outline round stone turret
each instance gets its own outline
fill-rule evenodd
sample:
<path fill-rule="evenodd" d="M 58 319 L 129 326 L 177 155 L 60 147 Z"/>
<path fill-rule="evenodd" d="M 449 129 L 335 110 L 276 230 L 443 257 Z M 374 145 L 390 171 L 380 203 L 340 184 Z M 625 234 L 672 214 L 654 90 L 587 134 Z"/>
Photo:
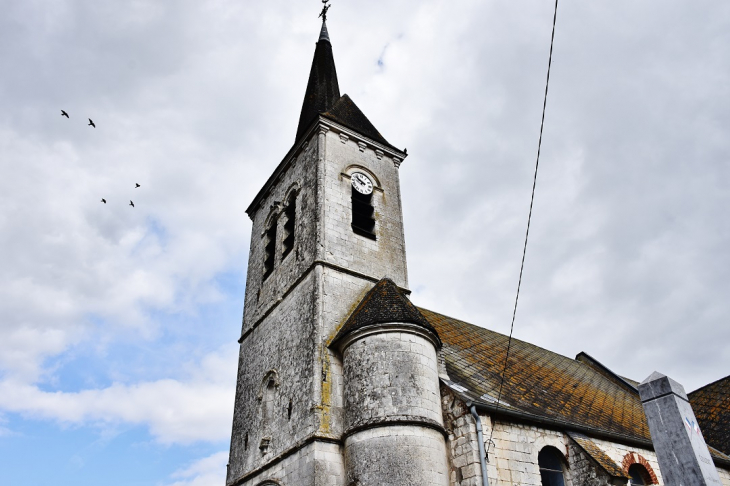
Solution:
<path fill-rule="evenodd" d="M 441 408 L 437 364 L 437 351 L 441 343 L 436 331 L 390 279 L 382 279 L 365 297 L 334 339 L 331 346 L 339 350 L 343 357 L 345 440 L 346 484 L 371 485 L 432 486 L 448 484 L 446 449 Z"/>

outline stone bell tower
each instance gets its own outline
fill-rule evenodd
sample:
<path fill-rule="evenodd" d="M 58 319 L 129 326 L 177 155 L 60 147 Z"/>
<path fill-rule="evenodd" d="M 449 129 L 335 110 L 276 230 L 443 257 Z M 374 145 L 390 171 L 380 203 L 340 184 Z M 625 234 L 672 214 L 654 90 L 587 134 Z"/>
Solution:
<path fill-rule="evenodd" d="M 341 351 L 331 345 L 362 299 L 385 277 L 401 296 L 408 287 L 398 169 L 406 154 L 389 143 L 348 96 L 340 94 L 330 39 L 323 21 L 313 60 L 294 143 L 246 210 L 253 223 L 247 277 L 237 385 L 227 480 L 227 486 L 270 484 L 346 486 L 352 484 L 345 452 L 345 435 L 353 417 L 346 419 L 345 388 Z M 346 346 L 362 360 L 361 340 L 348 338 Z M 430 329 L 416 332 L 434 347 L 439 341 Z M 440 417 L 427 417 L 438 427 Z"/>

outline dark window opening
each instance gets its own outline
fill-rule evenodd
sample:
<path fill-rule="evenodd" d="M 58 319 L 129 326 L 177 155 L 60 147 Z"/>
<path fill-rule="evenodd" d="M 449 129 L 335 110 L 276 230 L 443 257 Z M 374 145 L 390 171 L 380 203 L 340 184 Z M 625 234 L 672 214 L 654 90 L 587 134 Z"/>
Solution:
<path fill-rule="evenodd" d="M 248 448 L 248 433 L 245 434 L 244 443 L 244 450 L 247 450 Z"/>
<path fill-rule="evenodd" d="M 294 247 L 295 229 L 296 203 L 296 194 L 292 193 L 287 204 L 285 211 L 286 220 L 284 226 L 284 233 L 282 257 L 286 257 Z"/>
<path fill-rule="evenodd" d="M 648 480 L 649 474 L 643 466 L 639 464 L 632 464 L 629 468 L 628 472 L 630 477 L 630 486 L 639 485 L 647 485 L 652 483 Z"/>
<path fill-rule="evenodd" d="M 276 235 L 277 231 L 277 222 L 274 218 L 266 232 L 265 258 L 264 265 L 264 271 L 263 278 L 266 279 L 272 272 L 274 268 L 275 258 Z"/>
<path fill-rule="evenodd" d="M 561 459 L 561 453 L 556 449 L 552 447 L 545 447 L 538 453 L 538 461 L 541 477 L 541 482 L 542 486 L 565 486 L 562 460 Z"/>
<path fill-rule="evenodd" d="M 372 193 L 365 195 L 352 188 L 352 228 L 355 233 L 376 240 L 375 229 L 374 208 L 372 204 Z"/>
<path fill-rule="evenodd" d="M 287 418 L 290 419 L 291 419 L 292 411 L 292 401 L 290 400 L 288 405 L 287 414 Z"/>

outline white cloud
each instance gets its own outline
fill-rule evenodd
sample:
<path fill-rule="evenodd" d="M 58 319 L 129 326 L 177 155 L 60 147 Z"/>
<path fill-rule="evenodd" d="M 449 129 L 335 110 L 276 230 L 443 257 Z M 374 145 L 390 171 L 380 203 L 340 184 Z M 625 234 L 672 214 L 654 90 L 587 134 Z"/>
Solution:
<path fill-rule="evenodd" d="M 179 470 L 172 474 L 172 478 L 180 478 L 180 480 L 168 485 L 171 486 L 219 486 L 225 483 L 226 475 L 226 466 L 228 459 L 228 451 L 222 451 L 201 459 L 183 469 Z"/>
<path fill-rule="evenodd" d="M 161 443 L 189 443 L 197 441 L 224 441 L 230 433 L 234 396 L 234 388 L 237 357 L 235 345 L 225 350 L 205 356 L 201 363 L 190 363 L 191 376 L 185 380 L 165 379 L 128 385 L 118 383 L 102 389 L 89 389 L 76 392 L 46 391 L 36 386 L 12 380 L 0 380 L 0 408 L 8 412 L 16 412 L 33 419 L 47 419 L 70 425 L 93 425 L 106 426 L 121 423 L 143 425 L 148 427 L 151 434 Z"/>
<path fill-rule="evenodd" d="M 243 296 L 230 297 L 216 280 L 222 273 L 243 276 L 250 228 L 244 209 L 292 143 L 318 29 L 317 12 L 302 2 L 258 3 L 217 0 L 202 2 L 9 2 L 0 18 L 0 69 L 2 75 L 0 124 L 0 410 L 76 425 L 127 423 L 146 425 L 160 442 L 218 441 L 230 432 L 236 353 L 211 350 L 236 338 L 221 328 L 201 317 L 204 306 L 239 307 Z M 728 269 L 730 156 L 727 53 L 730 5 L 701 1 L 702 6 L 651 0 L 644 2 L 560 4 L 535 210 L 515 335 L 569 356 L 585 350 L 621 374 L 640 379 L 657 368 L 693 388 L 718 378 L 730 368 L 730 330 L 722 324 L 730 311 Z M 400 169 L 410 278 L 415 303 L 503 332 L 509 332 L 537 140 L 552 17 L 550 2 L 391 2 L 337 3 L 328 21 L 342 92 L 348 92 L 387 139 L 411 153 Z M 142 356 L 95 360 L 102 385 L 79 385 L 69 364 L 82 349 L 99 358 L 121 344 L 133 347 Z M 86 117 L 94 118 L 98 128 L 86 127 Z"/>

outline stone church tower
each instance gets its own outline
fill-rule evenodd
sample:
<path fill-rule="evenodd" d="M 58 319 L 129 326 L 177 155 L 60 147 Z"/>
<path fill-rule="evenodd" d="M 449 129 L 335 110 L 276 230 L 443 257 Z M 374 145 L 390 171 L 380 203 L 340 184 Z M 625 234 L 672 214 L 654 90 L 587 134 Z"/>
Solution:
<path fill-rule="evenodd" d="M 336 486 L 448 485 L 446 451 L 439 388 L 436 353 L 441 344 L 437 333 L 406 297 L 408 287 L 398 168 L 407 154 L 388 143 L 347 95 L 340 95 L 330 39 L 324 22 L 316 47 L 294 144 L 246 210 L 253 222 L 250 249 L 227 485 L 329 485 Z"/>

